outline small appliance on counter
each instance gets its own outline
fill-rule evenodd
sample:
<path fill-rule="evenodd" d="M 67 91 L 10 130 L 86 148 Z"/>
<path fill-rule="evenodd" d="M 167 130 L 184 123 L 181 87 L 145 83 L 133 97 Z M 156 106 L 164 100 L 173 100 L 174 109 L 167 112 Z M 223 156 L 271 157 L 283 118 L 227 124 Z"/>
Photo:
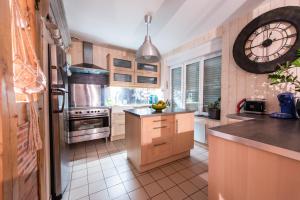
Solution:
<path fill-rule="evenodd" d="M 249 99 L 243 98 L 237 105 L 237 113 L 240 113 L 242 109 L 246 113 L 261 114 L 265 114 L 266 104 L 266 100 L 264 99 Z"/>
<path fill-rule="evenodd" d="M 294 93 L 286 92 L 284 93 L 282 93 L 277 96 L 279 102 L 280 108 L 280 112 L 276 112 L 271 114 L 270 116 L 274 118 L 287 119 L 294 119 L 297 117 L 296 115 L 295 98 L 293 94 Z"/>

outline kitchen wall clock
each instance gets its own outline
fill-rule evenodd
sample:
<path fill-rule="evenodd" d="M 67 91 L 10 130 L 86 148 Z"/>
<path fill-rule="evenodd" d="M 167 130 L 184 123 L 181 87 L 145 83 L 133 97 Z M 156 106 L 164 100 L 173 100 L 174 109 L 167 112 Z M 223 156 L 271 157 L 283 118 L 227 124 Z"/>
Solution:
<path fill-rule="evenodd" d="M 233 56 L 236 63 L 243 69 L 249 72 L 259 74 L 275 72 L 279 64 L 296 59 L 296 50 L 300 48 L 300 7 L 294 6 L 288 6 L 275 9 L 261 15 L 253 20 L 248 24 L 244 28 L 239 34 L 233 46 Z"/>

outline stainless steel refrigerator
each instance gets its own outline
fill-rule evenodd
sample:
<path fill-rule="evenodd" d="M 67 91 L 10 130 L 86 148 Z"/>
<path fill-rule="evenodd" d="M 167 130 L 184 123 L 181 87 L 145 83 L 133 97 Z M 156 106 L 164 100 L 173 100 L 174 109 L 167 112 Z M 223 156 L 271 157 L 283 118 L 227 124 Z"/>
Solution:
<path fill-rule="evenodd" d="M 68 122 L 68 81 L 66 69 L 66 64 L 65 53 L 59 48 L 55 48 L 53 52 L 53 47 L 49 46 L 48 53 L 49 51 L 49 67 L 50 65 L 49 74 L 49 89 L 50 93 L 49 98 L 50 103 L 49 107 L 50 119 L 50 141 L 51 171 L 51 195 L 53 200 L 60 199 L 65 191 L 70 181 L 71 173 L 70 161 L 71 157 L 70 153 L 69 146 L 65 139 L 67 135 L 69 127 Z M 53 56 L 55 56 L 56 63 L 51 63 Z M 51 55 L 51 51 L 54 54 L 56 55 Z"/>

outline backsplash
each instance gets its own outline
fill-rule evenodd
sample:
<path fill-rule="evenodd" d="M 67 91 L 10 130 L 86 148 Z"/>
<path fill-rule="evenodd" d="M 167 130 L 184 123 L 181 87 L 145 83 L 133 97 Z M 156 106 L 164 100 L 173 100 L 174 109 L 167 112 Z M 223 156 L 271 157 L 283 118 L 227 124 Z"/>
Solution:
<path fill-rule="evenodd" d="M 149 104 L 149 96 L 152 95 L 157 95 L 157 96 L 159 100 L 164 98 L 163 93 L 161 89 L 143 88 L 133 88 L 113 87 L 110 87 L 106 88 L 106 93 L 105 104 L 109 106 L 112 105 L 123 105 L 144 104 Z"/>

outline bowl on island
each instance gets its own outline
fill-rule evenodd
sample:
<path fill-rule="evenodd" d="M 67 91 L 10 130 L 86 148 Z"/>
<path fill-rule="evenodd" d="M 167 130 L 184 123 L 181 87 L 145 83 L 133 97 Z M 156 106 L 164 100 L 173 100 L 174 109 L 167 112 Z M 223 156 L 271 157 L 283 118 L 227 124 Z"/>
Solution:
<path fill-rule="evenodd" d="M 163 101 L 159 101 L 158 103 L 154 104 L 152 104 L 151 108 L 152 106 L 152 110 L 153 109 L 157 112 L 163 112 L 161 111 L 167 107 L 167 104 Z"/>

